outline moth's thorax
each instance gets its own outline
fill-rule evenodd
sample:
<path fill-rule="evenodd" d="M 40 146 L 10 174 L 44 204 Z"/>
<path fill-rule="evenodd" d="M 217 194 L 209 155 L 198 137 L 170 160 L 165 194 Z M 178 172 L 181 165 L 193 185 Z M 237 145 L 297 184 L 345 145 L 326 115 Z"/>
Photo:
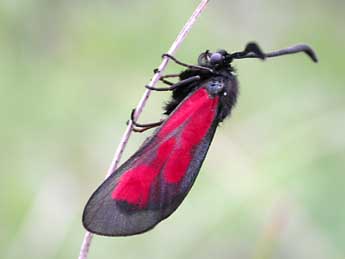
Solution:
<path fill-rule="evenodd" d="M 222 77 L 217 77 L 219 78 L 211 78 L 208 82 L 206 86 L 206 88 L 209 94 L 213 96 L 215 96 L 221 94 L 224 90 L 224 85 L 225 87 L 224 81 Z"/>
<path fill-rule="evenodd" d="M 218 74 L 211 77 L 207 79 L 204 85 L 208 92 L 210 96 L 214 97 L 219 96 L 219 105 L 217 117 L 219 122 L 223 121 L 230 114 L 232 109 L 236 102 L 238 93 L 238 84 L 237 79 L 234 72 L 226 69 L 227 70 L 221 70 Z"/>
<path fill-rule="evenodd" d="M 212 76 L 208 78 L 206 82 L 206 86 L 205 86 L 208 91 L 210 95 L 217 96 L 215 95 L 223 96 L 227 96 L 230 92 L 234 92 L 234 90 L 237 94 L 237 89 L 238 87 L 236 77 L 232 70 L 224 69 L 225 70 L 217 71 L 217 75 Z"/>

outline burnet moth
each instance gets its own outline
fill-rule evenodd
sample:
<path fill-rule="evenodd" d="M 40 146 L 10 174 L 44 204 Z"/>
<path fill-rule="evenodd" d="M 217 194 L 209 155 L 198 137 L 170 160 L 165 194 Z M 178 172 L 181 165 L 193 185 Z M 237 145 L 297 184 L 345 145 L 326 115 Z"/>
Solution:
<path fill-rule="evenodd" d="M 188 65 L 167 54 L 163 55 L 187 69 L 178 74 L 166 75 L 159 79 L 169 87 L 161 88 L 145 86 L 149 89 L 157 91 L 172 91 L 172 98 L 165 107 L 166 120 L 157 123 L 141 124 L 134 121 L 132 111 L 133 130 L 140 132 L 153 127 L 158 127 L 151 137 L 147 139 L 137 152 L 133 155 L 108 178 L 100 186 L 93 194 L 87 203 L 83 215 L 83 225 L 89 231 L 96 234 L 108 236 L 127 236 L 146 232 L 173 213 L 182 202 L 190 190 L 198 174 L 219 123 L 229 116 L 238 96 L 238 84 L 234 69 L 231 64 L 234 59 L 254 58 L 263 59 L 284 55 L 302 52 L 306 53 L 313 61 L 318 62 L 315 52 L 307 45 L 302 44 L 265 54 L 256 43 L 248 43 L 243 51 L 232 53 L 222 50 L 215 52 L 206 51 L 200 54 L 197 65 Z M 172 83 L 165 78 L 178 77 L 178 83 Z"/>

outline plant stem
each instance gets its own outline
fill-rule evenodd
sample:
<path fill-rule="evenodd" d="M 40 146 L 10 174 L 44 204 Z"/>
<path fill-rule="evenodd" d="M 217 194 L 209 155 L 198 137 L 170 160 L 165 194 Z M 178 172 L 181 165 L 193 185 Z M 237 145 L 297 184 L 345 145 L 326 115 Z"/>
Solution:
<path fill-rule="evenodd" d="M 193 26 L 196 20 L 201 14 L 205 9 L 207 5 L 210 0 L 201 0 L 200 4 L 196 8 L 192 15 L 184 26 L 171 46 L 167 54 L 174 55 L 179 46 L 180 46 Z M 108 178 L 117 168 L 124 150 L 126 146 L 130 136 L 132 132 L 132 123 L 130 120 L 125 131 L 117 148 L 112 161 L 107 172 L 106 178 Z M 87 259 L 93 236 L 93 234 L 86 231 L 82 245 L 80 250 L 79 259 Z M 169 57 L 164 57 L 157 71 L 151 80 L 148 85 L 153 87 L 157 84 L 162 73 L 165 69 L 169 61 Z M 147 89 L 144 93 L 135 109 L 134 119 L 137 119 L 141 113 L 150 95 L 151 90 Z"/>

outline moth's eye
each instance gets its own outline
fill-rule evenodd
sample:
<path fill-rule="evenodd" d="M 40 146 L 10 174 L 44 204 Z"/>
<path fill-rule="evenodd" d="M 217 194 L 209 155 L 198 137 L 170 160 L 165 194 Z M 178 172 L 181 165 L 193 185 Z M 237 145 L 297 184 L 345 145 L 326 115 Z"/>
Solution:
<path fill-rule="evenodd" d="M 222 62 L 223 61 L 223 57 L 220 53 L 216 52 L 217 53 L 213 53 L 210 58 L 210 63 L 213 64 L 217 64 Z"/>

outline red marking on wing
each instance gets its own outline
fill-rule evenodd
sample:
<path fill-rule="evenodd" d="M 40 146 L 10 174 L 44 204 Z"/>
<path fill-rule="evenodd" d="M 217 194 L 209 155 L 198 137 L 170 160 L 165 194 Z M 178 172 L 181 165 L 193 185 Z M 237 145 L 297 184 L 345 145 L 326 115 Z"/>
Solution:
<path fill-rule="evenodd" d="M 126 172 L 121 178 L 117 186 L 114 190 L 112 194 L 112 198 L 118 200 L 126 201 L 131 204 L 135 204 L 142 208 L 147 204 L 149 197 L 150 187 L 153 181 L 159 173 L 162 163 L 174 147 L 175 141 L 173 138 L 171 138 L 160 146 L 158 150 L 156 161 L 159 163 L 153 163 L 149 165 L 140 165 Z"/>
<path fill-rule="evenodd" d="M 184 102 L 182 106 L 179 107 L 177 112 L 172 115 L 159 132 L 159 136 L 165 136 L 176 129 L 178 127 L 189 117 L 197 115 L 199 112 L 200 107 L 204 106 L 208 106 L 210 112 L 212 108 L 212 103 L 216 100 L 209 97 L 206 89 L 202 88 L 197 91 Z"/>
<path fill-rule="evenodd" d="M 141 165 L 128 171 L 122 176 L 121 180 L 115 189 L 112 194 L 113 199 L 126 201 L 131 204 L 139 204 L 140 207 L 146 204 L 148 200 L 149 196 L 149 192 L 147 191 L 150 187 L 152 182 L 157 175 L 157 171 L 152 167 L 145 165 Z"/>
<path fill-rule="evenodd" d="M 181 135 L 179 144 L 171 155 L 174 159 L 170 159 L 166 162 L 166 166 L 164 170 L 164 174 L 165 178 L 168 183 L 177 183 L 181 181 L 190 163 L 192 157 L 192 153 L 194 148 L 205 136 L 214 118 L 215 112 L 211 112 L 217 102 L 212 102 L 212 99 L 208 99 L 208 102 L 201 102 L 198 106 L 197 112 L 193 114 L 187 124 L 184 128 Z"/>
<path fill-rule="evenodd" d="M 155 184 L 159 184 L 156 180 L 158 175 L 162 174 L 167 184 L 176 184 L 180 183 L 186 173 L 192 159 L 194 150 L 207 133 L 215 117 L 218 104 L 218 97 L 213 98 L 209 96 L 206 89 L 201 88 L 184 101 L 170 117 L 166 123 L 162 125 L 155 139 L 142 155 L 138 162 L 135 163 L 135 167 L 123 173 L 117 185 L 112 193 L 112 198 L 115 200 L 125 201 L 130 204 L 145 208 L 149 201 L 152 188 L 155 188 Z"/>

